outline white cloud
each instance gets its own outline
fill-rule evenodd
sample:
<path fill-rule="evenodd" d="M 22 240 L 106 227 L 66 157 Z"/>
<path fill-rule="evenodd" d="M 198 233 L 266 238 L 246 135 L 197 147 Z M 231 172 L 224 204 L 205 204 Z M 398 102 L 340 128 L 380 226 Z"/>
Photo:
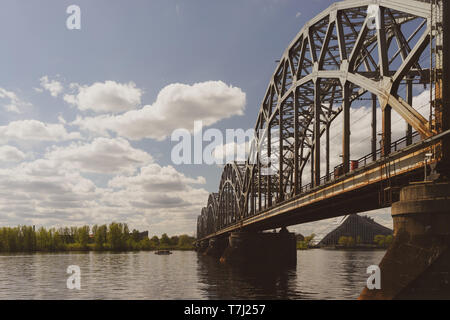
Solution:
<path fill-rule="evenodd" d="M 58 119 L 59 123 L 63 124 L 64 126 L 66 123 L 66 121 L 62 115 L 58 115 Z"/>
<path fill-rule="evenodd" d="M 65 101 L 70 104 L 75 105 L 77 104 L 77 100 L 75 96 L 73 95 L 65 94 L 63 97 L 64 101 Z"/>
<path fill-rule="evenodd" d="M 5 105 L 4 108 L 6 111 L 20 114 L 21 112 L 19 108 L 18 109 L 17 105 L 11 104 L 7 105 Z"/>
<path fill-rule="evenodd" d="M 80 86 L 72 84 L 71 86 L 77 88 L 78 93 L 75 95 L 64 94 L 64 100 L 70 104 L 76 105 L 80 110 L 84 111 L 91 110 L 97 113 L 117 113 L 134 109 L 141 104 L 141 100 L 142 90 L 136 87 L 135 83 L 131 82 L 124 84 L 118 83 L 114 81 L 105 81 L 104 83 L 98 82 L 95 83 L 90 86 Z"/>
<path fill-rule="evenodd" d="M 0 126 L 0 142 L 6 142 L 12 140 L 48 141 L 59 141 L 77 139 L 81 138 L 80 132 L 67 132 L 65 128 L 62 124 L 49 124 L 34 120 L 20 120 L 11 122 L 8 125 Z"/>
<path fill-rule="evenodd" d="M 301 16 L 301 12 L 297 12 L 295 16 L 297 18 Z"/>
<path fill-rule="evenodd" d="M 127 140 L 122 138 L 110 139 L 100 137 L 89 143 L 85 143 L 77 142 L 65 147 L 53 147 L 44 157 L 66 167 L 85 172 L 91 172 L 108 174 L 121 173 L 133 174 L 138 166 L 148 164 L 154 160 L 147 152 L 132 147 Z"/>
<path fill-rule="evenodd" d="M 3 88 L 0 88 L 0 99 L 7 99 L 8 103 L 3 106 L 6 111 L 11 112 L 18 113 L 22 113 L 22 108 L 31 106 L 33 104 L 24 101 L 18 97 L 16 93 L 7 90 Z"/>
<path fill-rule="evenodd" d="M 48 76 L 44 76 L 40 78 L 40 83 L 41 87 L 50 92 L 51 96 L 56 97 L 63 91 L 63 87 L 61 83 L 59 81 L 55 80 L 49 80 Z M 41 91 L 37 90 L 35 91 L 42 92 L 42 89 Z"/>
<path fill-rule="evenodd" d="M 163 141 L 174 129 L 185 128 L 192 131 L 196 120 L 202 120 L 204 126 L 209 126 L 223 119 L 236 115 L 242 115 L 245 107 L 245 94 L 240 88 L 229 86 L 221 81 L 209 81 L 192 85 L 188 85 L 176 83 L 167 86 L 160 91 L 155 102 L 151 105 L 146 105 L 142 109 L 129 111 L 121 115 L 103 115 L 95 117 L 77 118 L 73 123 L 83 129 L 104 135 L 109 131 L 115 132 L 119 135 L 134 140 L 139 140 L 145 138 L 150 138 Z"/>
<path fill-rule="evenodd" d="M 232 142 L 221 145 L 213 149 L 212 155 L 214 158 L 216 163 L 221 164 L 225 164 L 233 161 L 242 162 L 247 160 L 250 149 L 250 141 L 245 142 L 241 143 Z"/>
<path fill-rule="evenodd" d="M 162 167 L 156 164 L 146 165 L 133 176 L 119 176 L 111 179 L 108 189 L 99 187 L 93 182 L 80 174 L 84 169 L 75 170 L 71 163 L 76 162 L 80 159 L 58 159 L 48 154 L 46 158 L 20 164 L 13 168 L 0 169 L 0 223 L 9 225 L 26 224 L 53 226 L 59 226 L 109 223 L 113 221 L 122 221 L 128 223 L 131 227 L 159 234 L 166 232 L 170 234 L 194 233 L 197 215 L 209 195 L 206 190 L 191 186 L 205 183 L 204 178 L 200 177 L 194 178 L 187 177 L 170 166 Z"/>
<path fill-rule="evenodd" d="M 25 159 L 26 157 L 25 153 L 24 153 L 15 147 L 7 145 L 3 145 L 5 146 L 0 146 L 0 162 L 19 162 Z"/>
<path fill-rule="evenodd" d="M 183 174 L 177 171 L 171 166 L 162 167 L 157 164 L 151 164 L 141 168 L 138 175 L 129 177 L 121 176 L 117 176 L 110 180 L 108 186 L 115 188 L 126 188 L 131 190 L 138 189 L 142 189 L 148 192 L 171 192 L 183 190 L 186 190 L 187 186 L 191 184 L 206 184 L 205 178 L 200 176 L 195 179 L 187 177 Z"/>

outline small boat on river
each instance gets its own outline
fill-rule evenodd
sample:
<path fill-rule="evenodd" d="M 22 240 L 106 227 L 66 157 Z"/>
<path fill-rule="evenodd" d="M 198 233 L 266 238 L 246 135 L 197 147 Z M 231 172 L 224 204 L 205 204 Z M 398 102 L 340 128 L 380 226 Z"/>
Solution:
<path fill-rule="evenodd" d="M 155 251 L 155 254 L 162 255 L 167 255 L 172 254 L 172 252 L 168 250 L 159 250 Z"/>

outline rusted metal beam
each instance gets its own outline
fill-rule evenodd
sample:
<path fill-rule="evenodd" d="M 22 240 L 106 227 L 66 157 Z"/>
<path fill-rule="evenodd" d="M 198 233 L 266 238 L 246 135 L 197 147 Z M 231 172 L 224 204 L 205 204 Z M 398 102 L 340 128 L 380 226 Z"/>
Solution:
<path fill-rule="evenodd" d="M 371 123 L 372 133 L 371 145 L 372 159 L 374 161 L 376 161 L 377 157 L 376 153 L 377 147 L 377 98 L 375 94 L 371 94 L 372 102 L 372 111 L 371 109 L 372 115 L 372 119 Z"/>
<path fill-rule="evenodd" d="M 406 99 L 408 104 L 411 105 L 412 105 L 413 99 L 413 89 L 412 80 L 407 79 L 406 92 Z M 406 121 L 406 144 L 408 145 L 412 144 L 412 126 L 408 123 Z"/>
<path fill-rule="evenodd" d="M 378 51 L 379 62 L 380 76 L 383 77 L 388 76 L 389 68 L 388 58 L 387 54 L 388 48 L 386 41 L 386 34 L 385 17 L 384 13 L 385 9 L 383 7 L 379 7 L 379 26 L 377 29 Z"/>
<path fill-rule="evenodd" d="M 299 175 L 299 156 L 302 157 L 299 154 L 299 116 L 298 107 L 299 109 L 297 98 L 297 90 L 295 90 L 294 93 L 294 180 L 294 195 L 298 195 L 300 186 Z"/>
<path fill-rule="evenodd" d="M 381 145 L 382 152 L 382 156 L 386 157 L 386 156 L 390 154 L 391 150 L 391 139 L 392 135 L 391 122 L 391 109 L 390 105 L 386 105 L 382 110 L 382 147 Z"/>
<path fill-rule="evenodd" d="M 320 152 L 321 120 L 320 122 L 321 111 L 320 88 L 321 90 L 320 82 L 320 78 L 315 81 L 314 104 L 314 177 L 313 184 L 317 187 L 320 183 L 320 167 L 321 157 Z"/>
<path fill-rule="evenodd" d="M 346 173 L 349 171 L 350 153 L 350 105 L 351 107 L 350 98 L 350 85 L 348 82 L 343 85 L 342 101 L 343 109 L 343 118 L 342 141 L 342 158 L 343 172 Z"/>
<path fill-rule="evenodd" d="M 279 166 L 278 179 L 278 202 L 280 202 L 284 200 L 284 191 L 283 187 L 284 177 L 284 173 L 283 152 L 283 142 L 284 138 L 283 133 L 283 117 L 284 105 L 280 103 L 279 112 L 279 155 L 278 162 Z"/>

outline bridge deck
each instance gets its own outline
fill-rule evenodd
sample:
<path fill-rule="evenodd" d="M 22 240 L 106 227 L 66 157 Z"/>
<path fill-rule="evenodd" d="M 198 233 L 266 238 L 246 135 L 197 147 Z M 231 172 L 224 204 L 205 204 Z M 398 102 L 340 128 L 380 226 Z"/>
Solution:
<path fill-rule="evenodd" d="M 388 156 L 367 164 L 340 177 L 328 181 L 297 196 L 279 203 L 274 206 L 255 215 L 234 223 L 199 240 L 210 239 L 208 238 L 224 235 L 237 230 L 251 230 L 260 231 L 278 227 L 298 224 L 386 207 L 391 204 L 380 199 L 380 194 L 384 194 L 384 189 L 405 186 L 411 181 L 424 179 L 424 162 L 425 156 L 438 141 L 446 133 L 423 140 L 394 152 Z"/>

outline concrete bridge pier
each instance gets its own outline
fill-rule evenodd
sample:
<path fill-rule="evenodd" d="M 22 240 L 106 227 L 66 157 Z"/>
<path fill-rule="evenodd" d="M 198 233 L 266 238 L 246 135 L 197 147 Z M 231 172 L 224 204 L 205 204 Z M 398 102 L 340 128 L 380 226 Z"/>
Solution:
<path fill-rule="evenodd" d="M 244 264 L 255 263 L 261 266 L 287 266 L 291 267 L 296 266 L 297 259 L 296 242 L 295 234 L 289 232 L 284 228 L 282 232 L 278 233 L 250 232 L 234 232 L 229 235 L 229 243 L 222 256 L 219 262 L 233 264 Z"/>
<path fill-rule="evenodd" d="M 450 299 L 450 183 L 424 183 L 411 184 L 400 191 L 400 200 L 392 205 L 392 213 L 394 228 L 394 240 L 379 265 L 381 273 L 381 289 L 375 289 L 369 290 L 366 286 L 358 299 Z"/>
<path fill-rule="evenodd" d="M 208 246 L 205 250 L 203 254 L 206 255 L 215 257 L 220 258 L 223 253 L 228 245 L 228 238 L 226 237 L 216 237 L 209 239 Z"/>
<path fill-rule="evenodd" d="M 207 240 L 203 240 L 196 243 L 196 251 L 200 253 L 204 253 L 207 249 L 209 245 L 209 242 Z"/>

